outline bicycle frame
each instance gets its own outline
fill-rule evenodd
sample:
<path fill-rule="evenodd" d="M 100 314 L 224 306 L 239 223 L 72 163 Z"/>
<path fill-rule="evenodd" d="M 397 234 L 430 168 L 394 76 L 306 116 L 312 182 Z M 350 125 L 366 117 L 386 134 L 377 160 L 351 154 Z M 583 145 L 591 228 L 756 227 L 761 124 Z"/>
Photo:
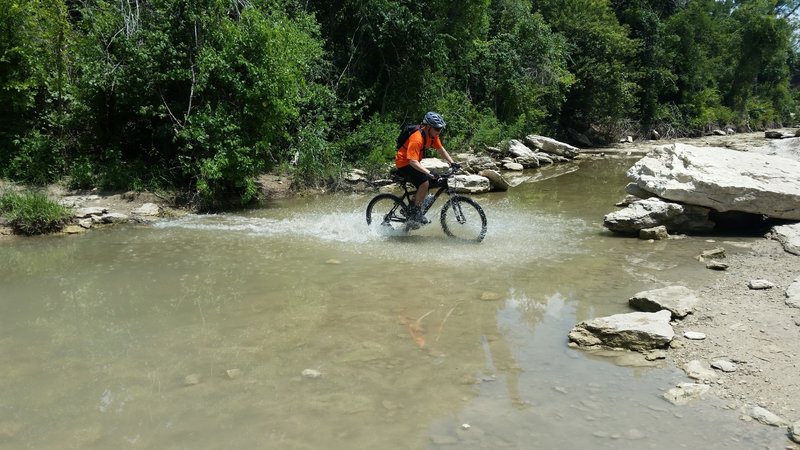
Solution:
<path fill-rule="evenodd" d="M 455 192 L 449 185 L 449 178 L 453 176 L 455 172 L 451 171 L 440 176 L 444 184 L 438 187 L 438 188 L 434 194 L 434 200 L 422 211 L 424 215 L 429 211 L 443 193 L 446 193 L 449 197 Z M 398 175 L 393 175 L 393 177 L 401 186 L 404 192 L 401 197 L 407 206 L 414 205 L 415 197 L 417 192 L 416 188 L 409 190 L 409 185 L 414 186 L 408 180 Z"/>

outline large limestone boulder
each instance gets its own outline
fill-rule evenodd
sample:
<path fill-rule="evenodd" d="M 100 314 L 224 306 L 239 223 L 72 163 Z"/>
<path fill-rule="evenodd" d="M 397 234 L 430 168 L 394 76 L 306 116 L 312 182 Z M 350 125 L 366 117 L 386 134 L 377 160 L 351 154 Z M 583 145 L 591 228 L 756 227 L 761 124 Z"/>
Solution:
<path fill-rule="evenodd" d="M 532 150 L 520 141 L 515 139 L 509 140 L 509 153 L 515 157 L 520 158 L 532 158 L 536 161 L 536 158 L 533 150 Z"/>
<path fill-rule="evenodd" d="M 630 203 L 626 208 L 604 215 L 604 226 L 614 232 L 624 234 L 634 234 L 638 235 L 640 230 L 651 228 L 661 225 L 665 226 L 670 233 L 686 233 L 711 231 L 716 224 L 709 219 L 710 210 L 703 207 L 666 202 L 657 198 L 649 198 Z"/>
<path fill-rule="evenodd" d="M 474 173 L 478 173 L 484 170 L 496 170 L 498 167 L 496 162 L 491 158 L 487 156 L 474 156 L 469 158 L 464 161 L 464 168 L 467 172 Z"/>
<path fill-rule="evenodd" d="M 671 313 L 665 309 L 656 313 L 638 312 L 601 317 L 581 322 L 572 329 L 569 334 L 569 340 L 580 346 L 604 346 L 618 348 L 624 348 L 637 351 L 647 351 L 658 348 L 666 348 L 674 337 L 674 331 L 670 325 Z"/>
<path fill-rule="evenodd" d="M 703 206 L 719 211 L 739 211 L 785 219 L 800 220 L 800 162 L 779 157 L 712 147 L 697 147 L 677 143 L 658 147 L 628 169 L 627 176 L 640 187 L 665 199 L 695 205 Z"/>
<path fill-rule="evenodd" d="M 439 158 L 423 158 L 420 163 L 423 167 L 432 172 L 439 174 L 444 173 L 450 170 L 450 164 L 447 162 Z"/>
<path fill-rule="evenodd" d="M 534 148 L 543 152 L 560 156 L 570 159 L 574 158 L 581 152 L 578 148 L 551 138 L 537 135 L 529 135 L 525 137 L 525 143 L 530 147 Z"/>
<path fill-rule="evenodd" d="M 477 175 L 456 175 L 449 179 L 449 185 L 454 188 L 456 192 L 474 194 L 487 192 L 491 191 L 492 187 L 490 180 L 485 177 Z"/>

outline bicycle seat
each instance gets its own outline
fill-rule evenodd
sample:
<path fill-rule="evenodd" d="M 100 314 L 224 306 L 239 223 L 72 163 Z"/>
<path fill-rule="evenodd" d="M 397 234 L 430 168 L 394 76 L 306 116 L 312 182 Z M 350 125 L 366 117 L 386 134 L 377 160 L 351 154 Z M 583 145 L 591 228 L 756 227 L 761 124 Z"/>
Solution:
<path fill-rule="evenodd" d="M 396 167 L 391 169 L 390 168 L 389 175 L 390 179 L 397 182 L 406 182 L 407 180 L 405 177 L 398 173 L 398 169 Z"/>

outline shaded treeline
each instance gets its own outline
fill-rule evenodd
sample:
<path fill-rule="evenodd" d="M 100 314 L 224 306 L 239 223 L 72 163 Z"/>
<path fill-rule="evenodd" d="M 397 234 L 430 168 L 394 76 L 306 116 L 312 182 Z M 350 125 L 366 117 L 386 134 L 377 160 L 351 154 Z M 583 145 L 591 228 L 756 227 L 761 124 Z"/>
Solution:
<path fill-rule="evenodd" d="M 393 144 L 401 123 L 417 122 L 426 110 L 439 110 L 449 122 L 445 140 L 449 149 L 480 149 L 532 132 L 568 139 L 583 135 L 599 145 L 626 134 L 641 135 L 655 128 L 663 133 L 696 134 L 727 125 L 742 131 L 789 123 L 798 105 L 792 80 L 798 78 L 793 19 L 797 4 L 771 0 L 458 0 L 0 0 L 0 176 L 37 184 L 65 178 L 74 187 L 134 188 L 177 187 L 208 207 L 232 197 L 247 201 L 255 194 L 254 176 L 269 170 L 292 170 L 305 182 L 322 182 L 352 164 L 377 170 L 393 156 Z"/>

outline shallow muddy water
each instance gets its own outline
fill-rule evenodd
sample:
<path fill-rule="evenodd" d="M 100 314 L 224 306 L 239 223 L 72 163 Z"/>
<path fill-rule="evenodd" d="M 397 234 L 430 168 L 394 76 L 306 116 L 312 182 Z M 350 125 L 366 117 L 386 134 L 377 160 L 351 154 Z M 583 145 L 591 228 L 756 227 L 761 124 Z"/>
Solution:
<path fill-rule="evenodd" d="M 567 347 L 567 333 L 577 321 L 629 311 L 626 300 L 636 292 L 676 283 L 698 288 L 716 275 L 693 259 L 701 250 L 715 246 L 701 237 L 653 243 L 612 236 L 602 228 L 602 218 L 623 195 L 624 172 L 633 160 L 580 161 L 571 172 L 547 179 L 548 170 L 508 192 L 474 196 L 486 211 L 489 232 L 482 244 L 460 244 L 446 237 L 437 223 L 405 236 L 385 236 L 365 226 L 364 211 L 370 195 L 333 195 L 276 201 L 264 208 L 235 214 L 187 217 L 146 226 L 127 226 L 79 235 L 17 240 L 0 245 L 0 355 L 0 448 L 79 448 L 472 449 L 698 448 L 711 449 L 782 448 L 787 443 L 783 431 L 743 421 L 719 401 L 705 400 L 677 408 L 660 397 L 663 392 L 686 379 L 682 372 L 665 367 L 630 367 Z M 747 243 L 750 237 L 727 237 L 729 241 Z"/>

